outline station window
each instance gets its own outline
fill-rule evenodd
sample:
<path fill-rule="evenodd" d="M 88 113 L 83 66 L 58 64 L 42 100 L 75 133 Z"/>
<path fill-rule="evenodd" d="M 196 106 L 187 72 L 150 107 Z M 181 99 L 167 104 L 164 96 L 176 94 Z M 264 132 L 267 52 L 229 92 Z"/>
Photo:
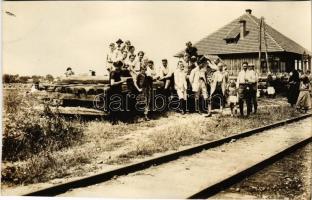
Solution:
<path fill-rule="evenodd" d="M 282 73 L 286 72 L 286 63 L 284 62 L 280 62 L 280 68 Z"/>

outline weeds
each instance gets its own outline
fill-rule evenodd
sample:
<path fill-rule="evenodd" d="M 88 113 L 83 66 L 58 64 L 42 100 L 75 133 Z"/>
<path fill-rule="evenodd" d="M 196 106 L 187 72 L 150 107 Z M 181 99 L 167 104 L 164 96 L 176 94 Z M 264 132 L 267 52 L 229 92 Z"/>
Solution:
<path fill-rule="evenodd" d="M 3 131 L 2 144 L 2 162 L 14 162 L 14 166 L 10 166 L 2 167 L 1 175 L 2 181 L 7 182 L 21 183 L 28 182 L 34 182 L 47 180 L 46 175 L 49 170 L 51 172 L 59 167 L 55 162 L 52 152 L 68 147 L 79 142 L 83 135 L 82 126 L 79 122 L 71 121 L 67 121 L 57 113 L 39 111 L 36 107 L 39 103 L 36 97 L 30 95 L 24 96 L 15 90 L 13 90 L 4 95 Z M 16 163 L 22 163 L 20 165 Z"/>
<path fill-rule="evenodd" d="M 299 115 L 292 108 L 286 107 L 274 107 L 270 108 L 265 108 L 261 110 L 259 114 L 252 115 L 248 118 L 235 118 L 228 116 L 218 116 L 211 118 L 208 120 L 190 121 L 186 124 L 180 124 L 159 130 L 150 136 L 148 141 L 142 141 L 137 143 L 133 150 L 118 156 L 115 160 L 111 160 L 110 163 L 119 163 L 128 162 L 130 159 L 138 157 L 150 156 L 156 153 L 164 152 L 170 150 L 176 150 L 182 146 L 198 144 L 202 141 L 206 142 L 216 140 L 231 135 L 236 134 L 242 131 L 259 127 L 276 122 L 282 119 L 294 117 Z"/>
<path fill-rule="evenodd" d="M 10 184 L 25 184 L 43 182 L 48 181 L 55 178 L 60 178 L 70 174 L 70 167 L 73 167 L 88 163 L 90 162 L 87 155 L 82 152 L 77 152 L 72 156 L 64 154 L 55 154 L 48 152 L 42 152 L 37 155 L 34 155 L 28 159 L 22 162 L 18 162 L 13 165 L 11 164 L 2 169 L 2 182 Z"/>
<path fill-rule="evenodd" d="M 168 120 L 180 120 L 174 117 L 169 116 L 169 118 L 137 123 L 120 123 L 116 125 L 103 121 L 94 121 L 81 124 L 77 121 L 69 121 L 62 118 L 56 113 L 47 112 L 43 115 L 35 110 L 35 101 L 31 96 L 26 98 L 9 93 L 5 98 L 3 149 L 3 159 L 6 163 L 2 169 L 2 181 L 6 183 L 21 184 L 41 182 L 78 173 L 84 174 L 88 171 L 98 167 L 99 158 L 102 164 L 123 164 L 135 158 L 140 158 L 172 150 L 177 150 L 183 146 L 203 143 L 238 133 L 244 130 L 261 126 L 298 115 L 293 109 L 284 106 L 259 109 L 259 113 L 248 118 L 235 118 L 228 116 L 221 116 L 215 115 L 211 118 L 206 118 L 191 114 L 180 121 L 172 123 Z M 81 145 L 72 145 L 78 142 Z M 90 167 L 85 165 L 90 163 Z"/>
<path fill-rule="evenodd" d="M 11 93 L 7 94 L 4 100 L 4 115 L 3 119 L 4 123 L 2 154 L 2 160 L 7 161 L 15 161 L 21 159 L 26 159 L 43 151 L 47 151 L 49 152 L 69 146 L 82 137 L 82 127 L 77 123 L 71 121 L 67 121 L 58 114 L 50 112 L 43 113 L 34 107 L 39 104 L 33 96 L 29 96 L 23 97 L 22 95 L 12 91 Z"/>

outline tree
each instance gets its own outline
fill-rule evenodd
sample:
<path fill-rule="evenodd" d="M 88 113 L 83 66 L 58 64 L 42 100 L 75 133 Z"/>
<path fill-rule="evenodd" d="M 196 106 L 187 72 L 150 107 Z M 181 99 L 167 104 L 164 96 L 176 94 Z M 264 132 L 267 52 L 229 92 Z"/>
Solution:
<path fill-rule="evenodd" d="M 20 76 L 19 78 L 19 82 L 22 83 L 27 83 L 27 81 L 32 77 L 26 76 Z"/>
<path fill-rule="evenodd" d="M 46 76 L 46 80 L 50 82 L 51 82 L 55 79 L 54 78 L 52 75 L 48 74 Z"/>
<path fill-rule="evenodd" d="M 41 77 L 37 75 L 33 75 L 32 77 L 33 81 L 33 83 L 40 82 L 40 79 Z"/>
<path fill-rule="evenodd" d="M 3 82 L 6 83 L 17 83 L 18 81 L 19 75 L 18 74 L 16 75 L 7 74 L 3 74 Z"/>

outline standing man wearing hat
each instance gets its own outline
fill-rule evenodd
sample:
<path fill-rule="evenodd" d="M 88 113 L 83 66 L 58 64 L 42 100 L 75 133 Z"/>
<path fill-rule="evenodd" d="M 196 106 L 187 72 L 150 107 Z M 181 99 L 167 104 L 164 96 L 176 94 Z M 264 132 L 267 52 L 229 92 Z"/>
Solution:
<path fill-rule="evenodd" d="M 192 85 L 192 89 L 195 94 L 195 110 L 199 112 L 201 115 L 201 111 L 199 107 L 199 100 L 201 95 L 203 96 L 205 105 L 209 104 L 208 105 L 208 107 L 207 111 L 208 115 L 206 116 L 211 116 L 211 105 L 209 101 L 208 100 L 208 96 L 207 83 L 208 85 L 207 78 L 207 65 L 208 67 L 207 58 L 204 56 L 202 56 L 198 59 L 196 68 L 195 68 L 191 71 L 189 79 Z"/>
<path fill-rule="evenodd" d="M 127 51 L 128 52 L 129 52 L 131 44 L 130 40 L 126 40 L 124 44 L 124 45 L 123 49 Z"/>
<path fill-rule="evenodd" d="M 237 79 L 237 83 L 236 83 L 238 90 L 239 105 L 240 113 L 241 116 L 244 116 L 244 102 L 245 100 L 247 105 L 247 115 L 248 117 L 251 111 L 251 107 L 249 102 L 247 102 L 249 100 L 248 98 L 250 87 L 248 81 L 247 70 L 248 66 L 248 62 L 243 62 L 242 66 L 243 68 L 239 73 Z"/>
<path fill-rule="evenodd" d="M 120 39 L 119 38 L 116 42 L 117 46 L 115 52 L 115 57 L 114 55 L 115 61 L 121 61 L 123 57 L 122 53 L 123 49 L 123 45 L 122 47 L 123 41 Z"/>
<path fill-rule="evenodd" d="M 113 62 L 115 61 L 115 45 L 114 43 L 110 43 L 109 48 L 109 52 L 107 53 L 106 60 L 106 68 L 108 72 L 110 72 L 114 70 Z"/>

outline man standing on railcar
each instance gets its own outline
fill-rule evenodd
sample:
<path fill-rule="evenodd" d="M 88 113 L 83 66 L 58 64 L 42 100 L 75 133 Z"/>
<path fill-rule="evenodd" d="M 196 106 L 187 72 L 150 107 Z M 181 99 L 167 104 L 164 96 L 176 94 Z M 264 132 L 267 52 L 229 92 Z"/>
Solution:
<path fill-rule="evenodd" d="M 120 39 L 119 38 L 116 42 L 117 46 L 116 50 L 115 48 L 114 62 L 122 60 L 123 56 L 122 52 L 123 50 L 123 45 L 122 47 L 123 41 Z"/>
<path fill-rule="evenodd" d="M 137 61 L 136 64 L 139 65 L 135 67 L 138 69 L 140 69 L 143 65 L 143 60 L 145 53 L 143 51 L 139 51 L 137 55 Z"/>
<path fill-rule="evenodd" d="M 109 46 L 109 52 L 107 53 L 106 60 L 106 68 L 108 72 L 110 72 L 114 70 L 114 66 L 113 63 L 115 60 L 115 44 L 113 43 L 112 42 Z"/>

